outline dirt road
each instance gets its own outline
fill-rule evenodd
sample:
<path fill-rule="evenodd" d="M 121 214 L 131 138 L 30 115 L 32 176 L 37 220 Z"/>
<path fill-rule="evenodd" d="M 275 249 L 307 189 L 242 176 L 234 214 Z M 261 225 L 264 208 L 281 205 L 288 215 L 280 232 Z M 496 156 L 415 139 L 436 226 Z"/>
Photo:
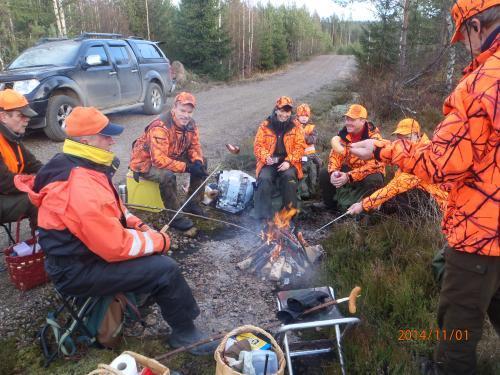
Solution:
<path fill-rule="evenodd" d="M 317 90 L 322 87 L 348 78 L 355 68 L 355 59 L 351 56 L 326 55 L 316 57 L 307 62 L 294 64 L 283 73 L 270 75 L 267 79 L 224 86 L 217 86 L 205 91 L 196 93 L 198 105 L 194 117 L 200 125 L 201 140 L 206 155 L 212 162 L 219 153 L 225 150 L 224 143 L 236 143 L 250 135 L 255 134 L 258 124 L 270 113 L 277 97 L 284 95 L 290 96 L 297 100 Z M 131 144 L 155 116 L 147 116 L 142 114 L 140 110 L 110 114 L 111 121 L 124 125 L 126 129 L 123 135 L 119 137 L 118 144 L 113 147 L 122 164 L 115 178 L 115 182 L 122 181 L 126 172 Z M 30 136 L 26 140 L 26 145 L 44 162 L 60 150 L 61 144 L 49 142 L 43 134 Z M 171 104 L 171 97 L 167 103 L 167 109 Z"/>

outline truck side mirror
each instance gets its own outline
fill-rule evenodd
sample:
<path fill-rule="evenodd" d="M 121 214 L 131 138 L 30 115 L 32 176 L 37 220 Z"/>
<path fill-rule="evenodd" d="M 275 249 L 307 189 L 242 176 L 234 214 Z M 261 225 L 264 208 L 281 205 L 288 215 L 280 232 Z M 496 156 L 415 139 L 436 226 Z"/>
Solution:
<path fill-rule="evenodd" d="M 103 62 L 100 55 L 90 55 L 85 58 L 84 67 L 85 69 L 92 66 L 98 66 L 102 64 Z"/>

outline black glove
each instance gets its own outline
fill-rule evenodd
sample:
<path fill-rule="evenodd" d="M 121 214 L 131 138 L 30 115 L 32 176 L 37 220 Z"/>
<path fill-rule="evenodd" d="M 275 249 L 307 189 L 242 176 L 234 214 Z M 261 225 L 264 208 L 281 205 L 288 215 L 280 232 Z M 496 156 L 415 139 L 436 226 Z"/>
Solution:
<path fill-rule="evenodd" d="M 188 163 L 186 169 L 186 171 L 196 177 L 203 177 L 201 178 L 208 176 L 208 175 L 203 164 L 198 160 L 197 160 L 193 163 Z"/>
<path fill-rule="evenodd" d="M 135 181 L 135 182 L 139 183 L 140 181 L 140 173 L 135 171 L 133 171 L 133 178 Z"/>

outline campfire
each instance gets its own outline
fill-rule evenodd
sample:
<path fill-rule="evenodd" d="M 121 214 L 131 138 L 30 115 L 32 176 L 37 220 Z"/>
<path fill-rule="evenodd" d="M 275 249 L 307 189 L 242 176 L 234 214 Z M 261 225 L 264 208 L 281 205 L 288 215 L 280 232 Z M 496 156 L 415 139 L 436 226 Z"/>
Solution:
<path fill-rule="evenodd" d="M 268 222 L 266 230 L 261 232 L 262 243 L 255 249 L 243 260 L 237 264 L 238 268 L 255 274 L 263 278 L 273 281 L 287 282 L 292 278 L 298 278 L 305 274 L 307 269 L 322 256 L 324 252 L 321 245 L 317 245 L 311 246 L 307 244 L 301 232 L 294 234 L 294 229 L 291 225 L 291 220 L 295 215 L 297 210 L 293 208 L 287 209 L 285 208 L 275 214 L 273 220 Z"/>

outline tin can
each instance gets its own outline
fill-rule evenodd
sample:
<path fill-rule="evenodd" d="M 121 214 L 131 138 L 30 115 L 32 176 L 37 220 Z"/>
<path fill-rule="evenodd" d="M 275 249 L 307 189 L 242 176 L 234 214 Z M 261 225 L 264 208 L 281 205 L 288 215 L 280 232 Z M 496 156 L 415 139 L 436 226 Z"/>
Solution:
<path fill-rule="evenodd" d="M 118 186 L 118 191 L 120 198 L 124 204 L 128 202 L 127 190 L 127 186 L 123 184 Z"/>

